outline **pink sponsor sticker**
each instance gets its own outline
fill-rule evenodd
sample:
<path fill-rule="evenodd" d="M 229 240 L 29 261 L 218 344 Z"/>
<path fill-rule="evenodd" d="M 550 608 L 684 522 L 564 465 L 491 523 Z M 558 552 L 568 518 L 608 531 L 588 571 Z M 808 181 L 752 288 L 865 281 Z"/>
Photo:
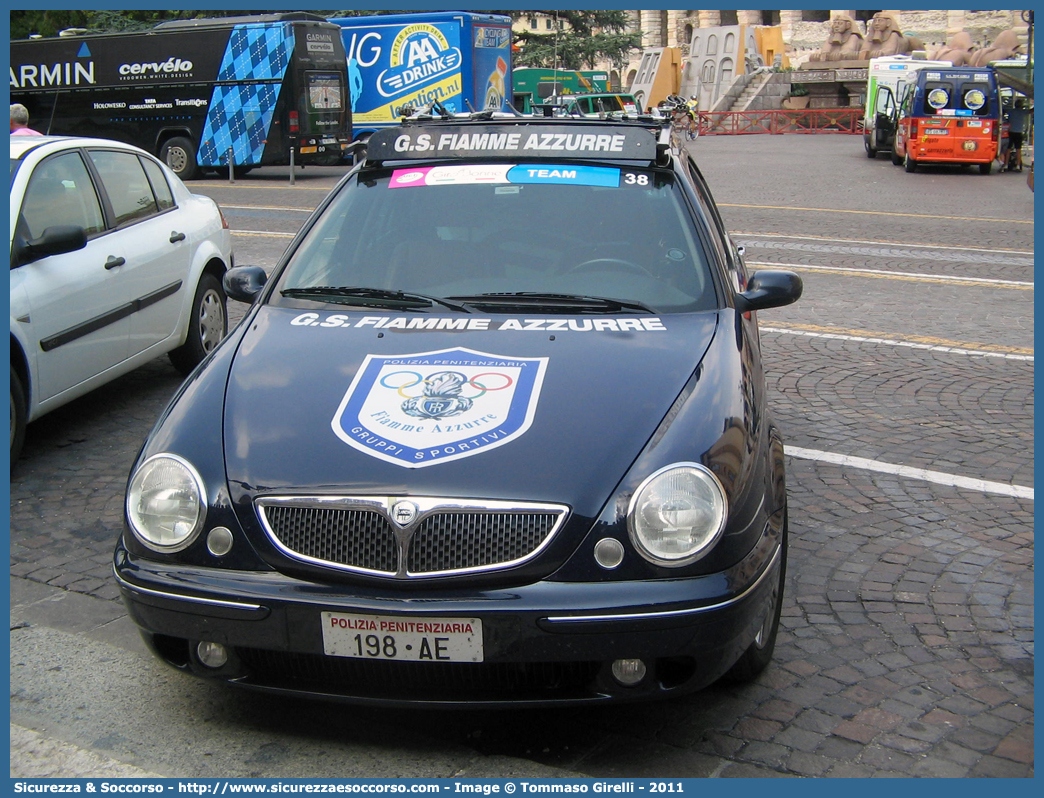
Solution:
<path fill-rule="evenodd" d="M 426 168 L 415 168 L 394 170 L 389 185 L 390 188 L 419 186 L 425 185 L 427 174 L 431 171 L 431 167 Z"/>

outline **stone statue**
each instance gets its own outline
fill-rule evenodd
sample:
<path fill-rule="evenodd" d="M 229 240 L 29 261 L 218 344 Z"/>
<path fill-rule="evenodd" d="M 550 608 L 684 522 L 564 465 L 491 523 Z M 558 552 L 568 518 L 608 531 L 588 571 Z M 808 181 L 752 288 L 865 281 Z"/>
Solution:
<path fill-rule="evenodd" d="M 868 32 L 858 58 L 867 59 L 881 56 L 898 55 L 905 55 L 914 50 L 923 49 L 922 43 L 913 36 L 904 36 L 899 29 L 898 23 L 894 16 L 886 12 L 881 11 L 874 14 L 868 26 Z"/>
<path fill-rule="evenodd" d="M 962 31 L 957 33 L 943 46 L 929 55 L 930 60 L 950 62 L 953 66 L 958 67 L 970 65 L 975 47 L 968 33 Z"/>
<path fill-rule="evenodd" d="M 1002 32 L 996 38 L 991 47 L 981 49 L 972 54 L 969 65 L 974 67 L 987 66 L 990 61 L 1008 59 L 1020 55 L 1022 46 L 1015 31 L 1010 29 Z"/>
<path fill-rule="evenodd" d="M 858 60 L 863 46 L 863 37 L 855 28 L 855 22 L 847 15 L 838 15 L 829 22 L 830 32 L 821 50 L 809 56 L 811 61 L 825 61 Z"/>

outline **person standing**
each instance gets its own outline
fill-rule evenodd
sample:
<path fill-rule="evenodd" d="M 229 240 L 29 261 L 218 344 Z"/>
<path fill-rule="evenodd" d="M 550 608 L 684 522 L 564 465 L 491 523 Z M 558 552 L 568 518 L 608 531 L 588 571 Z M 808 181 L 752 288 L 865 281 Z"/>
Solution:
<path fill-rule="evenodd" d="M 21 104 L 15 103 L 11 104 L 10 119 L 10 135 L 29 135 L 38 136 L 42 134 L 28 126 L 29 118 L 29 113 L 25 106 Z"/>

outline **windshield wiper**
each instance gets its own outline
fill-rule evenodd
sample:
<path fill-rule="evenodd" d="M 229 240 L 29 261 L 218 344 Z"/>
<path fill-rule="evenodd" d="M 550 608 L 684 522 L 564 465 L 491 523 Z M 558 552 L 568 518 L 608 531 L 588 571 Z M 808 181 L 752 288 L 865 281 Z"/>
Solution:
<path fill-rule="evenodd" d="M 280 292 L 283 297 L 310 299 L 340 304 L 403 309 L 430 307 L 435 303 L 460 312 L 471 313 L 468 308 L 458 303 L 432 296 L 395 290 L 361 287 L 351 287 L 316 286 L 305 288 L 287 288 Z"/>
<path fill-rule="evenodd" d="M 477 307 L 499 308 L 548 309 L 563 312 L 613 313 L 625 310 L 653 313 L 657 312 L 647 305 L 635 300 L 622 300 L 613 298 L 585 295 L 531 292 L 505 292 L 455 296 L 448 298 Z"/>

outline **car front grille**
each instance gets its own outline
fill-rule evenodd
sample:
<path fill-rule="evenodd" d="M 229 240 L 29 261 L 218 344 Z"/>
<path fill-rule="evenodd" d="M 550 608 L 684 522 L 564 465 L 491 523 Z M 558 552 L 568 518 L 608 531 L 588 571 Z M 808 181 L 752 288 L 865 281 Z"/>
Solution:
<path fill-rule="evenodd" d="M 289 550 L 309 559 L 374 571 L 396 573 L 398 556 L 395 536 L 387 519 L 372 511 L 327 509 L 311 507 L 271 506 L 264 509 L 265 516 L 278 541 Z"/>
<path fill-rule="evenodd" d="M 297 560 L 345 570 L 402 579 L 488 571 L 515 566 L 535 557 L 550 541 L 564 521 L 568 509 L 560 505 L 518 504 L 501 502 L 463 503 L 434 498 L 368 497 L 265 497 L 257 502 L 258 514 L 270 539 L 287 556 Z"/>
<path fill-rule="evenodd" d="M 390 700 L 471 701 L 485 699 L 539 698 L 572 697 L 589 693 L 601 666 L 600 662 L 466 663 L 422 663 L 353 659 L 310 654 L 239 648 L 237 652 L 249 674 L 243 682 L 291 689 Z"/>

